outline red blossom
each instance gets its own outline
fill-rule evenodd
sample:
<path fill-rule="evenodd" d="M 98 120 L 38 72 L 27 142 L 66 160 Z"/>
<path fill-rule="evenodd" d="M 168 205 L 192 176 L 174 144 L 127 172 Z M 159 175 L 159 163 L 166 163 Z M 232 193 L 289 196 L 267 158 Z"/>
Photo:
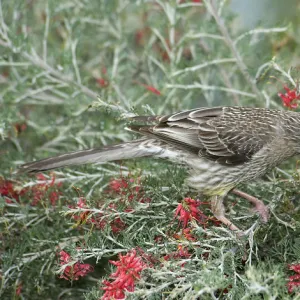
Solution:
<path fill-rule="evenodd" d="M 105 292 L 100 300 L 125 299 L 125 292 L 133 292 L 135 287 L 135 283 L 140 279 L 141 273 L 147 266 L 143 261 L 141 257 L 137 256 L 136 250 L 133 249 L 124 256 L 119 253 L 119 261 L 111 261 L 109 262 L 117 267 L 116 272 L 112 273 L 110 277 L 113 281 L 104 280 L 103 283 L 106 286 L 102 287 Z"/>
<path fill-rule="evenodd" d="M 152 86 L 147 85 L 143 84 L 140 84 L 143 86 L 149 91 L 157 95 L 161 95 L 161 92 Z"/>
<path fill-rule="evenodd" d="M 196 241 L 196 238 L 191 234 L 191 230 L 193 229 L 189 228 L 186 228 L 184 229 L 183 230 L 183 234 L 186 239 L 190 241 Z"/>
<path fill-rule="evenodd" d="M 178 206 L 175 212 L 175 218 L 178 216 L 179 221 L 183 223 L 183 228 L 186 228 L 189 221 L 194 220 L 198 221 L 200 224 L 204 225 L 208 222 L 208 218 L 198 207 L 203 203 L 198 200 L 195 200 L 191 198 L 185 198 Z"/>
<path fill-rule="evenodd" d="M 164 239 L 162 235 L 158 235 L 154 237 L 155 244 L 156 243 L 161 243 L 163 240 Z"/>
<path fill-rule="evenodd" d="M 46 183 L 39 183 L 35 185 L 30 188 L 20 188 L 15 186 L 14 182 L 7 180 L 2 180 L 0 177 L 0 195 L 4 197 L 7 203 L 12 203 L 12 199 L 19 201 L 19 196 L 25 195 L 29 198 L 31 198 L 31 206 L 35 206 L 44 198 L 48 197 L 52 206 L 55 206 L 61 194 L 58 190 L 62 183 L 55 184 L 55 176 L 52 176 L 50 183 L 44 182 Z M 39 174 L 36 176 L 38 180 L 45 181 L 47 180 L 43 174 Z"/>
<path fill-rule="evenodd" d="M 139 255 L 143 260 L 147 262 L 148 267 L 154 267 L 155 264 L 159 263 L 159 259 L 154 256 L 151 254 L 146 253 L 141 247 L 136 247 L 137 252 L 138 250 Z"/>
<path fill-rule="evenodd" d="M 78 215 L 76 214 L 73 215 L 72 218 L 77 221 L 77 225 L 87 224 L 91 224 L 95 225 L 96 228 L 102 229 L 106 226 L 106 221 L 101 221 L 103 214 L 96 214 L 90 217 L 91 211 L 87 209 L 90 207 L 86 204 L 86 199 L 82 197 L 80 197 L 76 205 L 76 206 L 69 205 L 69 208 L 74 209 L 74 208 L 85 209 L 85 210 L 81 212 L 80 211 Z"/>
<path fill-rule="evenodd" d="M 296 288 L 300 287 L 300 264 L 296 264 L 294 265 L 289 265 L 289 269 L 293 271 L 298 274 L 296 274 L 291 276 L 289 276 L 289 282 L 287 284 L 289 294 L 290 293 L 292 293 Z"/>
<path fill-rule="evenodd" d="M 141 46 L 145 46 L 145 45 L 149 39 L 149 38 L 151 34 L 151 29 L 148 27 L 144 27 L 144 28 L 137 30 L 135 34 L 135 41 L 136 45 Z"/>
<path fill-rule="evenodd" d="M 125 178 L 121 178 L 119 179 L 111 179 L 110 184 L 109 182 L 109 186 L 111 190 L 111 191 L 116 192 L 118 194 L 126 194 L 126 190 L 128 187 L 128 183 L 126 179 Z"/>
<path fill-rule="evenodd" d="M 298 102 L 296 101 L 300 100 L 300 94 L 298 93 L 296 88 L 292 89 L 292 90 L 290 89 L 286 86 L 284 86 L 286 93 L 278 93 L 278 96 L 281 97 L 284 106 L 285 106 L 289 108 L 294 109 L 298 107 Z"/>
<path fill-rule="evenodd" d="M 22 291 L 23 287 L 22 283 L 19 283 L 17 287 L 15 292 L 16 296 L 20 296 Z"/>
<path fill-rule="evenodd" d="M 63 273 L 60 275 L 60 279 L 61 278 L 72 281 L 77 279 L 78 281 L 79 277 L 83 277 L 94 270 L 93 266 L 89 264 L 83 264 L 78 262 L 70 263 L 72 262 L 72 258 L 69 253 L 63 250 L 62 249 L 59 253 L 60 257 L 60 264 L 61 266 L 68 265 L 63 269 Z"/>
<path fill-rule="evenodd" d="M 117 234 L 124 230 L 126 227 L 126 223 L 123 222 L 120 217 L 115 218 L 110 224 L 111 228 L 111 229 L 113 233 Z"/>
<path fill-rule="evenodd" d="M 191 230 L 193 229 L 189 228 L 184 228 L 182 231 L 182 233 L 177 233 L 173 234 L 173 237 L 178 240 L 186 239 L 187 240 L 192 241 L 196 241 L 196 238 L 191 234 Z"/>
<path fill-rule="evenodd" d="M 122 196 L 121 199 L 120 203 L 124 204 L 127 199 L 130 203 L 134 200 L 141 203 L 148 203 L 152 200 L 150 198 L 144 197 L 144 193 L 140 182 L 140 178 L 135 179 L 128 176 L 129 177 L 113 178 L 112 178 L 109 184 L 109 188 L 108 192 L 112 194 L 116 194 L 120 196 Z M 132 211 L 132 207 L 128 207 L 127 206 L 126 211 Z"/>
<path fill-rule="evenodd" d="M 72 216 L 74 220 L 75 220 L 78 222 L 78 226 L 80 224 L 83 224 L 89 221 L 91 221 L 92 218 L 88 220 L 88 216 L 90 215 L 90 211 L 88 210 L 86 210 L 82 212 L 81 211 L 79 215 L 74 215 Z M 86 199 L 85 199 L 82 197 L 80 197 L 77 203 L 76 207 L 69 205 L 69 208 L 79 208 L 83 209 L 88 208 L 87 204 L 86 203 Z"/>
<path fill-rule="evenodd" d="M 101 71 L 102 77 L 96 78 L 96 81 L 100 87 L 104 88 L 108 86 L 109 86 L 109 80 L 107 78 L 107 70 L 105 66 L 102 66 Z"/>
<path fill-rule="evenodd" d="M 86 208 L 86 199 L 85 199 L 82 197 L 80 197 L 77 203 L 77 207 L 80 208 Z"/>
<path fill-rule="evenodd" d="M 0 196 L 2 196 L 5 200 L 6 203 L 12 203 L 13 201 L 13 199 L 17 201 L 19 201 L 19 196 L 25 192 L 21 190 L 18 191 L 15 187 L 13 182 L 2 178 L 0 178 Z"/>
<path fill-rule="evenodd" d="M 123 212 L 133 212 L 134 210 L 131 205 L 132 202 L 135 201 L 142 203 L 149 203 L 152 199 L 145 197 L 141 187 L 139 178 L 135 179 L 128 176 L 129 177 L 113 178 L 109 183 L 109 187 L 107 191 L 111 196 L 120 198 L 119 202 L 120 206 L 115 203 L 108 204 L 108 207 L 99 207 L 104 211 L 102 212 L 92 213 L 84 198 L 80 198 L 76 206 L 68 206 L 71 208 L 84 208 L 85 210 L 81 212 L 77 212 L 71 217 L 75 220 L 78 221 L 78 225 L 84 224 L 93 225 L 98 229 L 102 229 L 106 226 L 110 226 L 113 233 L 117 234 L 124 230 L 127 226 L 125 222 L 118 216 L 111 220 L 110 216 L 119 210 L 121 206 Z"/>
<path fill-rule="evenodd" d="M 186 247 L 182 245 L 178 245 L 178 248 L 176 252 L 173 252 L 169 254 L 164 256 L 163 258 L 167 261 L 171 259 L 179 259 L 190 258 L 191 255 Z"/>
<path fill-rule="evenodd" d="M 55 175 L 52 175 L 50 183 L 47 182 L 47 178 L 42 174 L 37 174 L 36 176 L 38 180 L 42 181 L 46 181 L 45 182 L 34 185 L 29 191 L 33 199 L 31 203 L 32 206 L 35 206 L 40 203 L 40 201 L 47 197 L 49 198 L 52 206 L 55 206 L 57 201 L 59 200 L 59 197 L 62 193 L 57 189 L 63 184 L 61 183 L 55 183 Z"/>
<path fill-rule="evenodd" d="M 16 134 L 20 134 L 26 130 L 27 126 L 27 124 L 25 123 L 16 123 L 15 122 L 14 127 Z"/>
<path fill-rule="evenodd" d="M 99 86 L 102 87 L 107 87 L 109 85 L 109 81 L 104 78 L 103 78 L 99 77 L 101 78 L 96 78 L 96 80 Z"/>
<path fill-rule="evenodd" d="M 157 95 L 161 95 L 161 92 L 159 90 L 152 86 L 148 85 L 135 81 L 134 82 L 136 83 L 141 86 L 142 86 L 152 93 Z"/>
<path fill-rule="evenodd" d="M 71 206 L 68 207 L 71 208 L 81 208 L 86 209 L 78 214 L 80 215 L 75 214 L 71 217 L 75 220 L 76 220 L 78 225 L 84 224 L 93 225 L 98 229 L 103 229 L 108 225 L 110 226 L 113 233 L 117 234 L 124 230 L 126 227 L 126 223 L 123 222 L 120 217 L 117 217 L 111 221 L 108 221 L 108 217 L 111 213 L 111 212 L 115 211 L 115 206 L 114 204 L 110 204 L 107 209 L 103 209 L 107 212 L 103 213 L 96 213 L 91 216 L 91 212 L 88 208 L 90 207 L 86 204 L 86 200 L 84 198 L 80 197 L 77 203 L 77 207 Z"/>

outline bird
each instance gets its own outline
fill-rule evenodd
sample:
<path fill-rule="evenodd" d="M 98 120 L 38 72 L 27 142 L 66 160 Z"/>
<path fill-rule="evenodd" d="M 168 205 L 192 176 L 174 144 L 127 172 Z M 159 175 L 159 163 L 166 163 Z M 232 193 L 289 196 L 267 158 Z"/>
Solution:
<path fill-rule="evenodd" d="M 260 200 L 237 189 L 240 183 L 256 180 L 285 160 L 300 153 L 300 113 L 289 111 L 261 108 L 231 106 L 221 106 L 208 108 L 202 107 L 167 115 L 151 116 L 137 116 L 130 118 L 129 130 L 138 133 L 143 137 L 131 141 L 105 147 L 72 152 L 24 164 L 19 167 L 19 172 L 31 173 L 45 171 L 68 166 L 105 162 L 143 157 L 150 157 L 167 159 L 174 163 L 187 166 L 188 175 L 184 183 L 202 195 L 206 195 L 210 200 L 212 212 L 216 218 L 230 229 L 234 231 L 240 232 L 239 228 L 225 216 L 225 211 L 223 200 L 230 191 L 252 203 L 264 222 L 268 221 L 269 216 L 268 207 Z"/>

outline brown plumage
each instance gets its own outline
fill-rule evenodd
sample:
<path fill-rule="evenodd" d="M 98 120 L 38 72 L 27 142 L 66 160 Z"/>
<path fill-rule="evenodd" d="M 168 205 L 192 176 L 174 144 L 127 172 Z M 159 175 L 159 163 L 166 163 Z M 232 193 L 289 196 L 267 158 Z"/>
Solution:
<path fill-rule="evenodd" d="M 200 108 L 165 116 L 153 116 L 137 117 L 130 119 L 139 125 L 132 125 L 128 128 L 145 136 L 144 138 L 114 146 L 70 153 L 22 165 L 19 171 L 34 172 L 43 171 L 66 166 L 133 158 L 151 156 L 169 159 L 174 162 L 187 165 L 190 169 L 190 176 L 187 180 L 188 185 L 203 193 L 211 196 L 213 214 L 232 229 L 238 230 L 224 215 L 222 200 L 227 193 L 238 184 L 242 182 L 255 179 L 264 174 L 271 168 L 277 165 L 284 160 L 300 152 L 300 132 L 297 127 L 300 122 L 300 114 L 295 112 L 274 110 L 259 108 L 229 107 L 217 107 L 215 108 Z M 265 222 L 267 218 L 267 210 L 259 200 L 250 196 L 248 200 L 255 204 Z"/>

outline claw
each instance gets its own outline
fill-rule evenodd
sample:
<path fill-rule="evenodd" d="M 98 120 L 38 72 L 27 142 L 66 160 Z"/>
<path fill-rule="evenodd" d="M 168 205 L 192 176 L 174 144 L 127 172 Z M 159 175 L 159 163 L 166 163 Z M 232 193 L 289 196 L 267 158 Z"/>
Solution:
<path fill-rule="evenodd" d="M 236 195 L 237 195 L 247 200 L 255 206 L 253 210 L 259 214 L 261 218 L 261 220 L 265 223 L 267 223 L 269 219 L 270 215 L 269 213 L 269 209 L 262 201 L 257 198 L 250 195 L 237 189 L 234 189 L 232 192 Z"/>

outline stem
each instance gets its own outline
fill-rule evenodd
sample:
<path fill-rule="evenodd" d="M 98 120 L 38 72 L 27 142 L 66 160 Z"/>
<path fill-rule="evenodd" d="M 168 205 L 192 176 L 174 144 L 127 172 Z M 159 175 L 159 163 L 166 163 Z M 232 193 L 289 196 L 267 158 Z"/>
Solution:
<path fill-rule="evenodd" d="M 222 18 L 219 15 L 212 0 L 204 0 L 206 6 L 210 13 L 214 18 L 218 26 L 220 31 L 224 37 L 224 39 L 227 45 L 236 59 L 236 62 L 239 69 L 246 80 L 249 84 L 253 93 L 256 94 L 257 98 L 262 98 L 261 93 L 257 87 L 254 80 L 251 77 L 247 70 L 247 67 L 243 61 L 243 60 L 232 39 L 231 38 Z"/>

